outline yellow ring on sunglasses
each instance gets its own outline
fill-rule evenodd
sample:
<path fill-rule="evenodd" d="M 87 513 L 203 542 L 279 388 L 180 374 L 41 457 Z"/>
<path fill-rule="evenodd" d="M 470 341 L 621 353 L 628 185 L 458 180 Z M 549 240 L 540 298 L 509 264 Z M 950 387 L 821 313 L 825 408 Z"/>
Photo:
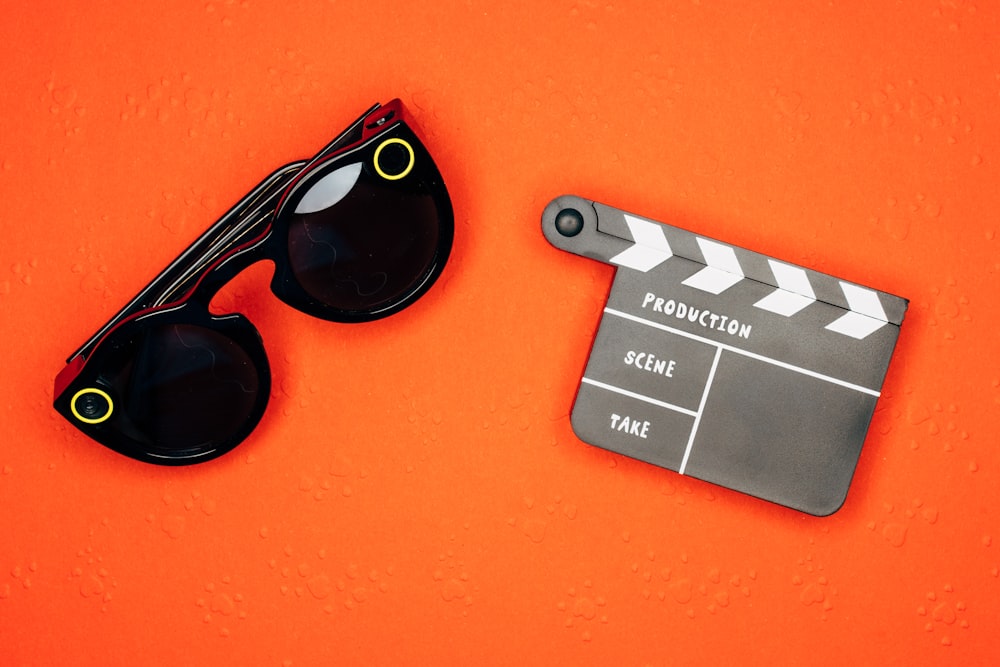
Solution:
<path fill-rule="evenodd" d="M 376 149 L 374 155 L 374 166 L 376 171 L 382 178 L 392 181 L 402 179 L 412 170 L 415 160 L 415 155 L 412 146 L 404 140 L 399 138 L 390 138 L 381 143 Z M 398 144 L 403 146 L 408 153 L 409 159 L 407 166 L 398 174 L 390 175 L 382 169 L 379 163 L 379 157 L 384 148 L 394 144 Z"/>
<path fill-rule="evenodd" d="M 70 408 L 73 415 L 79 420 L 85 423 L 92 424 L 98 424 L 104 422 L 110 417 L 114 410 L 114 404 L 109 394 L 103 390 L 91 387 L 82 389 L 75 393 L 71 400 Z M 105 399 L 108 404 L 108 411 L 103 415 L 97 418 L 89 418 L 82 415 L 77 409 L 76 405 L 79 398 L 89 394 L 95 394 Z"/>

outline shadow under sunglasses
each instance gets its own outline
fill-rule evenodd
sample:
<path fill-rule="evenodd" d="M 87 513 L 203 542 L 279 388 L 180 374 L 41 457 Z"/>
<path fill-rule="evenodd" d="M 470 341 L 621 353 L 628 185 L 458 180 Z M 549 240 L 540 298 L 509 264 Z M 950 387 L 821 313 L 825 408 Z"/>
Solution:
<path fill-rule="evenodd" d="M 242 314 L 212 315 L 208 305 L 218 291 L 244 269 L 263 259 L 275 262 L 271 291 L 284 302 L 308 314 L 335 322 L 367 322 L 401 311 L 425 293 L 441 273 L 451 249 L 454 231 L 453 210 L 445 185 L 428 152 L 405 121 L 402 103 L 395 99 L 385 105 L 375 105 L 310 160 L 291 163 L 276 170 L 216 222 L 69 358 L 55 381 L 54 408 L 82 432 L 107 447 L 140 461 L 179 466 L 213 459 L 232 449 L 253 431 L 266 409 L 271 383 L 269 364 L 259 333 Z"/>

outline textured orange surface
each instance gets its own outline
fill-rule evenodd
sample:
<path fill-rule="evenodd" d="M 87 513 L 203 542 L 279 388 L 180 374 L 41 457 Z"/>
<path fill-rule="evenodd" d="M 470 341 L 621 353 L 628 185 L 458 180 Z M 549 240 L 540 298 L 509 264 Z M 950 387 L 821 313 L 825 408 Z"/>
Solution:
<path fill-rule="evenodd" d="M 267 2 L 260 0 L 58 3 L 5 2 L 0 21 L 0 232 L 0 508 L 0 642 L 3 665 L 624 664 L 997 664 L 1000 623 L 1000 415 L 998 183 L 1000 179 L 1000 8 L 958 0 L 887 3 L 775 2 Z M 830 518 L 814 518 L 584 445 L 571 432 L 568 414 L 614 270 L 554 249 L 542 238 L 538 219 L 546 201 L 569 191 L 911 299 L 910 309 L 847 503 Z M 83 438 L 51 410 L 52 380 L 67 355 L 232 202 L 279 163 L 310 155 L 370 104 L 398 96 L 408 105 L 449 186 L 456 213 L 456 245 L 442 279 L 419 303 L 391 319 L 353 327 L 314 320 L 281 304 L 267 292 L 268 266 L 258 266 L 230 287 L 219 302 L 249 315 L 264 336 L 276 383 L 259 430 L 231 454 L 201 466 L 170 470 L 136 463 Z"/>

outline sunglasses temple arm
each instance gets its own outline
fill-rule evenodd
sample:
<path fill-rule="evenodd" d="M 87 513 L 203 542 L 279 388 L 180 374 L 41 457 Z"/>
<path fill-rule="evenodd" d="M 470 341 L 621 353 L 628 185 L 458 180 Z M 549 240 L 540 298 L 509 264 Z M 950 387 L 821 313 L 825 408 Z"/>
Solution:
<path fill-rule="evenodd" d="M 119 322 L 133 314 L 153 306 L 165 288 L 175 281 L 194 262 L 211 250 L 218 240 L 239 224 L 248 213 L 254 210 L 259 202 L 273 196 L 275 192 L 283 189 L 305 165 L 304 160 L 285 165 L 274 172 L 267 177 L 228 211 L 196 240 L 179 256 L 97 331 L 66 360 L 70 361 L 80 355 L 89 354 L 90 347 Z"/>
<path fill-rule="evenodd" d="M 242 208 L 243 212 L 235 224 L 227 228 L 223 226 L 218 237 L 197 248 L 192 247 L 190 252 L 186 252 L 167 270 L 174 275 L 174 281 L 165 285 L 148 306 L 160 306 L 183 294 L 190 286 L 193 279 L 202 280 L 204 270 L 218 258 L 233 248 L 257 236 L 257 230 L 272 217 L 287 187 L 301 174 L 307 172 L 314 164 L 363 139 L 363 124 L 381 105 L 375 104 L 309 160 L 287 166 L 274 173 L 271 178 L 291 167 L 297 167 L 291 177 L 278 181 L 278 186 L 265 189 L 245 207 L 241 206 L 247 199 L 235 208 Z M 185 263 L 186 267 L 181 271 L 173 270 Z"/>
<path fill-rule="evenodd" d="M 174 281 L 165 285 L 148 306 L 160 306 L 183 294 L 192 284 L 192 280 L 203 281 L 205 269 L 233 248 L 257 236 L 256 231 L 271 218 L 281 200 L 284 191 L 300 174 L 308 172 L 313 165 L 362 140 L 364 136 L 364 125 L 382 105 L 377 103 L 359 117 L 307 162 L 302 162 L 292 177 L 281 182 L 280 188 L 269 189 L 253 201 L 254 209 L 246 208 L 245 213 L 234 226 L 223 229 L 219 236 L 204 246 L 198 248 L 198 254 L 191 257 L 183 271 L 173 271 Z M 242 251 L 226 260 L 228 270 L 222 273 L 230 277 L 255 261 L 253 252 Z M 214 293 L 211 285 L 216 285 L 219 281 L 217 277 L 198 286 L 201 295 Z M 187 259 L 184 255 L 177 262 Z"/>
<path fill-rule="evenodd" d="M 360 116 L 312 158 L 307 166 L 310 166 L 317 161 L 326 157 L 330 154 L 357 142 L 362 139 L 363 127 L 365 120 L 374 112 L 383 105 L 376 103 Z"/>
<path fill-rule="evenodd" d="M 212 248 L 222 239 L 232 234 L 250 214 L 257 218 L 251 226 L 259 222 L 258 207 L 261 201 L 272 198 L 276 192 L 284 189 L 303 170 L 334 153 L 362 139 L 365 121 L 383 105 L 375 103 L 321 150 L 310 160 L 291 163 L 280 168 L 267 177 L 209 228 L 176 259 L 70 356 L 68 362 L 79 356 L 89 354 L 91 347 L 108 331 L 124 319 L 137 312 L 153 306 L 161 297 L 165 290 L 175 291 L 177 284 L 192 267 L 201 264 L 206 256 L 213 256 L 218 253 Z M 245 232 L 240 231 L 239 236 L 245 238 Z"/>

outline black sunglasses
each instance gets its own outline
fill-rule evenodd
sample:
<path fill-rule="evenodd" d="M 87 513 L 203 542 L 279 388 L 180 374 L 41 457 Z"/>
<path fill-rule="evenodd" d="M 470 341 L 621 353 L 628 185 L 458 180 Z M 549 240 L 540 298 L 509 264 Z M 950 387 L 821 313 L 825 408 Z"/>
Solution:
<path fill-rule="evenodd" d="M 270 369 L 260 334 L 242 314 L 213 315 L 208 308 L 213 296 L 229 281 L 253 263 L 267 259 L 276 264 L 271 289 L 280 300 L 310 315 L 337 322 L 368 322 L 400 311 L 425 293 L 441 273 L 450 251 L 455 227 L 449 195 L 431 157 L 406 123 L 400 100 L 373 106 L 311 160 L 287 164 L 266 178 L 188 248 L 68 359 L 55 381 L 54 408 L 89 437 L 118 452 L 143 461 L 174 466 L 205 461 L 229 451 L 247 437 L 262 418 L 270 393 Z"/>

